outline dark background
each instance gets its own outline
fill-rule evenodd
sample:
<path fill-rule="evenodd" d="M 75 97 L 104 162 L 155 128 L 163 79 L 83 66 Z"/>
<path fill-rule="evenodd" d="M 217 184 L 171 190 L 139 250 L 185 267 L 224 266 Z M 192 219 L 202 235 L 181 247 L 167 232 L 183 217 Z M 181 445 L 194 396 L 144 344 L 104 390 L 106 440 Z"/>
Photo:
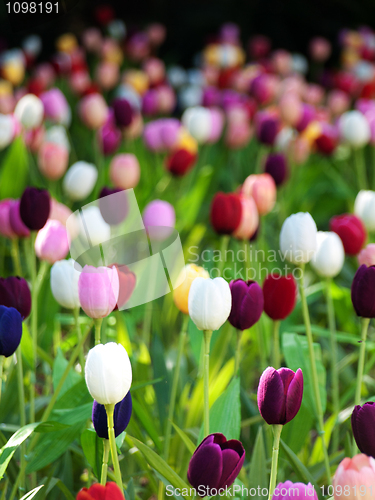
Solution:
<path fill-rule="evenodd" d="M 48 21 L 41 24 L 35 17 L 22 23 L 20 18 L 18 25 L 10 24 L 5 5 L 8 0 L 0 0 L 0 34 L 8 40 L 10 46 L 17 46 L 23 37 L 31 33 L 39 33 L 43 38 L 45 53 L 53 50 L 56 36 L 66 31 L 81 32 L 83 28 L 94 24 L 93 10 L 95 6 L 105 3 L 112 5 L 118 17 L 124 20 L 128 28 L 135 27 L 141 28 L 151 21 L 163 22 L 167 28 L 167 39 L 161 50 L 161 55 L 167 63 L 178 63 L 187 66 L 191 65 L 194 54 L 200 50 L 210 34 L 215 34 L 222 23 L 229 21 L 236 22 L 241 28 L 241 39 L 245 43 L 252 34 L 266 34 L 272 39 L 274 48 L 281 48 L 306 53 L 308 42 L 311 37 L 322 34 L 334 43 L 333 62 L 337 53 L 337 36 L 340 29 L 345 27 L 356 28 L 361 25 L 375 26 L 375 0 L 239 0 L 128 0 L 103 2 L 103 0 L 65 0 L 69 12 L 54 19 L 47 16 Z"/>

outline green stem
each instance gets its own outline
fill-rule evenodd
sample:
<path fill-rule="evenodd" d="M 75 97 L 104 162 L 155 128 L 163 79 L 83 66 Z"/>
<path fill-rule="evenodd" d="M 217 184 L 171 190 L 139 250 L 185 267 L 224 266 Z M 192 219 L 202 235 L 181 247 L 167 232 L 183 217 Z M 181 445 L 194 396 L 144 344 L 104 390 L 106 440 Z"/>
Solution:
<path fill-rule="evenodd" d="M 114 426 L 114 404 L 109 404 L 105 406 L 107 414 L 108 426 L 108 432 L 111 452 L 112 460 L 114 468 L 116 483 L 122 493 L 123 493 L 123 487 L 122 480 L 117 451 L 115 439 Z"/>
<path fill-rule="evenodd" d="M 179 338 L 178 350 L 171 391 L 167 424 L 164 445 L 164 456 L 166 462 L 168 460 L 172 427 L 176 399 L 177 393 L 179 376 L 182 356 L 186 338 L 189 315 L 184 315 L 183 322 Z"/>
<path fill-rule="evenodd" d="M 278 320 L 274 320 L 273 323 L 273 365 L 272 365 L 275 369 L 279 369 L 281 364 L 280 357 L 280 341 L 279 337 L 280 321 Z"/>
<path fill-rule="evenodd" d="M 262 372 L 266 369 L 267 365 L 266 358 L 265 348 L 262 329 L 260 319 L 255 325 L 258 344 L 260 355 L 261 368 L 261 372 Z"/>
<path fill-rule="evenodd" d="M 236 342 L 235 361 L 235 368 L 234 373 L 236 377 L 239 373 L 240 367 L 241 351 L 240 348 L 243 331 L 236 329 Z"/>
<path fill-rule="evenodd" d="M 268 500 L 272 500 L 272 499 L 276 485 L 279 449 L 280 437 L 284 425 L 276 424 L 272 426 L 272 428 L 274 437 L 273 442 L 272 461 L 270 479 L 269 491 L 269 495 Z"/>
<path fill-rule="evenodd" d="M 31 288 L 32 304 L 31 315 L 30 319 L 31 323 L 32 351 L 33 365 L 33 369 L 30 375 L 30 385 L 31 383 L 30 392 L 31 395 L 30 400 L 30 421 L 31 423 L 35 422 L 35 393 L 37 361 L 37 334 L 38 312 L 38 297 L 37 282 L 36 259 L 35 251 L 34 247 L 35 243 L 36 233 L 31 232 L 30 237 L 30 242 L 29 259 L 31 278 L 32 290 Z"/>
<path fill-rule="evenodd" d="M 331 359 L 332 394 L 333 411 L 337 419 L 340 410 L 339 393 L 339 379 L 337 365 L 337 353 L 336 327 L 334 306 L 331 293 L 331 279 L 327 277 L 326 284 L 326 293 L 327 313 L 327 317 L 330 333 Z M 339 427 L 337 423 L 334 427 L 332 437 L 332 451 L 335 452 L 338 450 L 339 442 Z"/>
<path fill-rule="evenodd" d="M 103 458 L 101 474 L 101 479 L 100 484 L 104 486 L 105 486 L 107 481 L 108 461 L 110 448 L 110 444 L 108 439 L 103 439 Z"/>
<path fill-rule="evenodd" d="M 311 369 L 313 390 L 318 423 L 318 430 L 321 440 L 328 483 L 332 485 L 329 460 L 327 448 L 324 438 L 324 420 L 319 389 L 319 385 L 313 341 L 310 318 L 304 287 L 304 270 L 305 264 L 300 264 L 301 273 L 301 277 L 298 282 L 301 299 L 303 316 L 305 325 Z"/>
<path fill-rule="evenodd" d="M 97 345 L 101 343 L 101 328 L 103 320 L 103 318 L 96 318 L 98 319 L 94 319 L 95 329 L 95 345 Z"/>
<path fill-rule="evenodd" d="M 18 237 L 11 240 L 11 254 L 13 262 L 14 271 L 17 276 L 22 276 L 22 271 L 20 258 Z"/>
<path fill-rule="evenodd" d="M 204 437 L 209 436 L 209 363 L 210 343 L 212 334 L 212 330 L 204 330 L 204 348 L 205 346 L 204 353 L 204 374 L 203 372 L 204 378 Z"/>
<path fill-rule="evenodd" d="M 219 272 L 217 276 L 221 276 L 222 274 L 223 269 L 225 261 L 225 255 L 229 245 L 230 237 L 229 235 L 224 235 L 221 237 L 220 248 L 220 259 L 218 267 Z"/>
<path fill-rule="evenodd" d="M 80 311 L 79 307 L 75 307 L 73 311 L 75 323 L 75 327 L 77 334 L 77 343 L 80 344 L 82 339 L 82 335 L 81 328 L 79 322 L 79 315 Z M 79 354 L 79 359 L 81 367 L 82 373 L 84 373 L 85 364 L 85 360 L 83 350 L 82 348 Z"/>
<path fill-rule="evenodd" d="M 3 366 L 5 359 L 5 357 L 1 355 L 0 356 L 0 403 L 1 401 L 2 390 L 3 376 Z"/>
<path fill-rule="evenodd" d="M 368 189 L 367 188 L 367 179 L 366 166 L 364 156 L 364 149 L 362 148 L 354 148 L 353 151 L 355 165 L 358 185 L 359 189 L 364 190 Z"/>
<path fill-rule="evenodd" d="M 24 387 L 23 372 L 23 362 L 22 357 L 21 346 L 19 345 L 16 356 L 17 358 L 17 375 L 19 407 L 20 419 L 20 428 L 24 427 L 26 424 L 25 399 Z M 25 459 L 26 449 L 26 444 L 27 443 L 23 442 L 20 447 L 20 482 L 21 488 L 24 488 L 25 482 L 25 473 L 24 473 L 26 465 Z M 23 472 L 21 475 L 21 470 Z"/>
<path fill-rule="evenodd" d="M 368 327 L 370 322 L 370 318 L 362 318 L 361 341 L 359 357 L 357 375 L 357 381 L 355 397 L 355 405 L 359 405 L 361 400 L 361 393 L 363 377 L 365 357 L 366 347 L 366 342 Z"/>

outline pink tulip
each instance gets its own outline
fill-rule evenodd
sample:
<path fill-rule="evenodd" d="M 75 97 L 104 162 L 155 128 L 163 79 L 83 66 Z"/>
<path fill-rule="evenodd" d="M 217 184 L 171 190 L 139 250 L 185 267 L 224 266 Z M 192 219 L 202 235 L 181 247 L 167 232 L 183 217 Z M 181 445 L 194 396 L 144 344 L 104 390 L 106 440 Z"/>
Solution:
<path fill-rule="evenodd" d="M 156 85 L 161 83 L 165 78 L 165 65 L 163 61 L 154 57 L 147 59 L 143 64 L 143 70 L 147 75 L 149 79 L 151 85 Z"/>
<path fill-rule="evenodd" d="M 223 130 L 224 124 L 224 115 L 222 111 L 218 108 L 210 108 L 211 116 L 211 129 L 209 137 L 206 143 L 212 144 L 216 143 L 220 138 Z"/>
<path fill-rule="evenodd" d="M 108 61 L 104 61 L 98 64 L 96 69 L 95 78 L 99 85 L 103 90 L 110 90 L 114 88 L 117 84 L 119 80 L 120 76 L 119 67 L 116 63 Z"/>
<path fill-rule="evenodd" d="M 1 235 L 11 239 L 17 237 L 17 235 L 12 228 L 10 221 L 10 208 L 14 200 L 10 199 L 5 199 L 0 202 L 0 233 Z"/>
<path fill-rule="evenodd" d="M 64 95 L 59 88 L 53 88 L 39 95 L 44 107 L 44 112 L 46 117 L 56 123 L 67 125 L 70 118 L 70 109 L 67 101 Z"/>
<path fill-rule="evenodd" d="M 67 230 L 61 222 L 49 219 L 41 230 L 38 231 L 35 243 L 35 251 L 38 258 L 53 264 L 57 261 L 65 258 L 69 251 L 69 244 Z"/>
<path fill-rule="evenodd" d="M 20 204 L 20 200 L 12 200 L 9 211 L 9 218 L 11 227 L 14 232 L 19 237 L 29 237 L 30 233 L 29 229 L 22 221 L 19 208 Z"/>
<path fill-rule="evenodd" d="M 69 235 L 70 239 L 74 239 L 78 235 L 79 231 L 79 227 L 78 223 L 75 219 L 75 216 L 72 216 L 72 211 L 65 205 L 57 201 L 52 197 L 51 200 L 49 219 L 59 221 L 62 225 L 66 226 L 67 219 L 71 216 L 69 223 Z"/>
<path fill-rule="evenodd" d="M 239 239 L 243 240 L 247 240 L 251 238 L 257 229 L 259 222 L 259 216 L 256 204 L 253 198 L 249 198 L 245 196 L 241 196 L 241 201 L 242 209 L 241 220 L 238 228 L 234 231 L 233 236 Z"/>
<path fill-rule="evenodd" d="M 302 115 L 302 105 L 301 101 L 299 97 L 296 93 L 288 92 L 281 97 L 279 104 L 280 115 L 281 117 L 287 125 L 294 126 L 298 123 Z"/>
<path fill-rule="evenodd" d="M 53 180 L 57 180 L 61 178 L 67 170 L 69 159 L 69 152 L 65 146 L 50 142 L 44 142 L 41 146 L 38 153 L 38 166 L 41 173 L 48 179 Z"/>
<path fill-rule="evenodd" d="M 327 101 L 327 105 L 330 110 L 334 116 L 340 115 L 349 109 L 350 105 L 350 99 L 349 95 L 345 92 L 339 89 L 334 89 L 328 94 Z"/>
<path fill-rule="evenodd" d="M 358 259 L 359 265 L 363 265 L 364 264 L 369 267 L 371 266 L 375 266 L 375 245 L 374 243 L 370 243 L 363 249 L 362 249 L 358 255 Z"/>
<path fill-rule="evenodd" d="M 344 458 L 337 468 L 334 478 L 333 484 L 333 488 L 335 500 L 358 500 L 359 497 L 363 500 L 372 500 L 374 495 L 373 490 L 375 487 L 375 462 L 374 458 L 359 453 L 352 458 Z"/>
<path fill-rule="evenodd" d="M 176 97 L 174 92 L 172 88 L 167 85 L 159 85 L 156 89 L 156 95 L 158 112 L 163 115 L 167 115 L 172 113 L 176 105 Z"/>
<path fill-rule="evenodd" d="M 80 95 L 84 93 L 90 86 L 91 82 L 90 76 L 87 70 L 78 70 L 80 71 L 76 71 L 70 75 L 69 82 L 70 86 L 74 93 Z"/>
<path fill-rule="evenodd" d="M 48 63 L 49 62 L 45 62 L 40 64 L 35 68 L 34 74 L 34 78 L 39 82 L 42 87 L 43 88 L 47 88 L 53 85 L 56 75 L 53 67 L 52 64 Z"/>
<path fill-rule="evenodd" d="M 159 46 L 164 42 L 166 35 L 166 30 L 165 26 L 159 23 L 153 23 L 148 26 L 147 31 L 148 38 L 151 45 L 155 46 Z"/>
<path fill-rule="evenodd" d="M 173 231 L 169 228 L 174 228 L 176 220 L 175 211 L 172 205 L 165 201 L 159 200 L 155 200 L 147 204 L 144 210 L 142 216 L 145 227 L 152 239 L 157 240 L 163 240 L 169 236 Z"/>
<path fill-rule="evenodd" d="M 243 184 L 241 192 L 245 197 L 253 197 L 258 211 L 259 215 L 264 215 L 270 212 L 276 203 L 276 185 L 274 180 L 270 174 L 265 173 L 263 174 L 251 175 L 247 177 Z"/>
<path fill-rule="evenodd" d="M 128 189 L 136 187 L 140 179 L 140 168 L 139 163 L 135 155 L 130 153 L 126 154 L 119 154 L 114 156 L 110 164 L 109 171 L 110 178 L 115 187 L 123 189 Z"/>
<path fill-rule="evenodd" d="M 110 268 L 104 267 L 96 267 L 85 265 L 79 278 L 78 287 L 79 300 L 82 308 L 89 317 L 97 319 L 106 317 L 113 311 L 117 304 L 119 293 L 119 278 L 118 273 L 115 267 Z"/>
<path fill-rule="evenodd" d="M 225 141 L 228 147 L 232 149 L 237 149 L 242 148 L 248 144 L 250 140 L 251 136 L 251 130 L 250 125 L 247 121 L 237 122 L 229 122 L 226 130 Z"/>
<path fill-rule="evenodd" d="M 279 49 L 274 52 L 272 56 L 272 60 L 273 66 L 276 72 L 277 73 L 284 76 L 291 72 L 292 68 L 292 58 L 290 53 L 283 49 Z"/>
<path fill-rule="evenodd" d="M 79 104 L 79 113 L 82 120 L 87 127 L 94 130 L 99 128 L 105 124 L 108 114 L 108 108 L 106 102 L 101 94 L 94 93 L 83 97 Z"/>
<path fill-rule="evenodd" d="M 309 84 L 308 86 L 307 84 L 304 93 L 304 100 L 308 103 L 313 105 L 317 105 L 321 104 L 324 98 L 324 89 L 320 86 L 316 84 Z"/>
<path fill-rule="evenodd" d="M 42 126 L 30 130 L 24 131 L 24 137 L 25 143 L 30 149 L 33 153 L 37 153 L 43 142 L 45 135 L 45 130 L 44 125 L 40 125 Z"/>
<path fill-rule="evenodd" d="M 330 42 L 326 39 L 322 37 L 314 37 L 310 42 L 309 47 L 309 51 L 312 59 L 318 62 L 324 62 L 330 57 L 331 53 L 331 46 Z"/>
<path fill-rule="evenodd" d="M 102 42 L 102 36 L 100 30 L 96 28 L 88 28 L 83 32 L 82 39 L 83 46 L 85 47 L 87 51 L 97 53 L 100 51 Z"/>

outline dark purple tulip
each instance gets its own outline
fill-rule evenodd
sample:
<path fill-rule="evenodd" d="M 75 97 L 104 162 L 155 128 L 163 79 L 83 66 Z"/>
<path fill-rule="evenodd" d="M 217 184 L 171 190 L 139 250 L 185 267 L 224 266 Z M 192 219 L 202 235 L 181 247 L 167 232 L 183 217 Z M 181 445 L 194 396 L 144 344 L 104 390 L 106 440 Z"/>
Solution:
<path fill-rule="evenodd" d="M 260 379 L 258 388 L 257 397 L 259 411 L 266 422 L 271 425 L 274 424 L 284 425 L 293 419 L 299 411 L 301 405 L 303 393 L 303 375 L 301 369 L 298 369 L 296 373 L 290 369 L 284 368 L 277 370 L 272 367 L 268 367 L 263 373 Z"/>
<path fill-rule="evenodd" d="M 0 305 L 2 305 L 15 308 L 21 315 L 23 319 L 27 318 L 29 316 L 31 309 L 31 295 L 29 287 L 25 279 L 17 276 L 13 276 L 6 278 L 0 278 Z"/>
<path fill-rule="evenodd" d="M 282 185 L 286 179 L 288 175 L 288 170 L 287 163 L 286 159 L 284 155 L 279 153 L 269 154 L 266 160 L 265 167 L 264 169 L 266 173 L 270 174 L 273 178 L 277 186 Z"/>
<path fill-rule="evenodd" d="M 20 313 L 14 308 L 1 305 L 0 308 L 0 355 L 7 357 L 11 356 L 16 350 L 20 343 L 22 335 L 22 319 Z"/>
<path fill-rule="evenodd" d="M 15 200 L 11 203 L 9 213 L 9 219 L 12 230 L 16 233 L 18 237 L 30 237 L 30 230 L 23 222 L 20 215 L 20 200 Z"/>
<path fill-rule="evenodd" d="M 132 411 L 132 399 L 129 391 L 126 396 L 120 402 L 115 405 L 114 414 L 114 424 L 115 438 L 125 430 L 129 423 Z M 95 430 L 97 434 L 100 438 L 108 439 L 108 433 L 107 414 L 104 405 L 99 404 L 98 402 L 94 400 L 92 414 L 92 419 Z"/>
<path fill-rule="evenodd" d="M 351 422 L 353 434 L 358 447 L 361 452 L 369 456 L 375 457 L 375 402 L 366 402 L 362 407 L 359 405 L 355 406 L 351 418 Z"/>
<path fill-rule="evenodd" d="M 218 489 L 231 486 L 239 473 L 243 465 L 245 457 L 245 451 L 240 441 L 232 439 L 227 441 L 224 435 L 220 433 L 215 433 L 209 435 L 203 440 L 195 451 L 189 463 L 187 475 L 188 480 L 193 487 L 197 490 L 199 496 L 210 496 L 209 491 L 212 489 Z M 202 493 L 202 487 L 204 487 L 206 493 Z"/>
<path fill-rule="evenodd" d="M 244 330 L 249 328 L 255 324 L 259 319 L 263 311 L 264 301 L 262 288 L 254 281 L 246 281 L 239 279 L 230 282 L 230 287 L 232 298 L 232 308 L 228 319 L 232 326 L 240 330 Z"/>
<path fill-rule="evenodd" d="M 99 142 L 103 155 L 107 156 L 112 154 L 116 152 L 120 145 L 121 141 L 121 131 L 115 127 L 109 124 L 105 124 L 100 130 L 98 136 L 99 134 Z"/>
<path fill-rule="evenodd" d="M 116 225 L 120 223 L 124 220 L 128 213 L 129 208 L 128 203 L 127 195 L 125 191 L 120 188 L 115 188 L 103 187 L 100 193 L 99 198 L 99 207 L 103 218 L 108 224 L 112 225 Z"/>
<path fill-rule="evenodd" d="M 275 118 L 268 118 L 261 122 L 257 131 L 258 140 L 262 143 L 268 145 L 273 145 L 279 130 L 279 121 Z"/>
<path fill-rule="evenodd" d="M 117 125 L 120 127 L 125 127 L 129 126 L 132 121 L 133 115 L 133 110 L 128 100 L 124 98 L 116 98 L 112 103 L 112 108 L 114 109 L 114 113 Z"/>
<path fill-rule="evenodd" d="M 375 318 L 375 266 L 368 267 L 363 263 L 358 269 L 353 279 L 351 290 L 351 295 L 353 306 L 358 316 L 366 318 Z"/>
<path fill-rule="evenodd" d="M 23 222 L 29 229 L 38 231 L 46 224 L 50 211 L 50 196 L 47 190 L 35 188 L 36 187 L 26 187 L 20 201 L 20 215 Z"/>

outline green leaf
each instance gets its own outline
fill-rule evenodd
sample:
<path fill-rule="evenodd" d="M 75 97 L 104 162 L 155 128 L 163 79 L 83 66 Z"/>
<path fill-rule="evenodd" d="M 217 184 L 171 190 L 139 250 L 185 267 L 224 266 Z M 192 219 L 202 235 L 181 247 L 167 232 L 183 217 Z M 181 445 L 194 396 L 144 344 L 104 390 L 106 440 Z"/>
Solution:
<path fill-rule="evenodd" d="M 291 449 L 287 446 L 283 440 L 280 440 L 280 446 L 283 452 L 285 453 L 286 457 L 300 481 L 306 483 L 310 482 L 313 486 L 318 496 L 319 500 L 322 500 L 322 494 L 321 490 L 310 472 L 307 468 L 299 459 Z"/>
<path fill-rule="evenodd" d="M 75 500 L 73 496 L 70 492 L 66 485 L 59 479 L 57 478 L 51 478 L 47 493 L 48 494 L 53 488 L 57 486 L 64 495 L 67 500 Z"/>
<path fill-rule="evenodd" d="M 6 444 L 1 448 L 0 453 L 0 480 L 2 479 L 9 463 L 16 450 L 31 434 L 34 430 L 40 423 L 33 423 L 25 426 L 21 428 L 13 434 Z"/>
<path fill-rule="evenodd" d="M 125 491 L 125 496 L 126 500 L 135 500 L 135 495 L 134 482 L 132 477 L 128 482 L 127 484 L 127 488 Z"/>
<path fill-rule="evenodd" d="M 95 430 L 89 429 L 85 429 L 81 436 L 81 444 L 83 452 L 97 479 L 100 480 L 101 475 L 101 471 L 103 452 L 103 439 L 99 438 Z"/>
<path fill-rule="evenodd" d="M 149 465 L 161 474 L 174 488 L 178 488 L 181 494 L 186 500 L 190 500 L 191 498 L 189 494 L 190 488 L 172 468 L 157 454 L 146 445 L 140 441 L 133 437 L 128 436 L 134 444 L 145 457 Z"/>
<path fill-rule="evenodd" d="M 21 136 L 19 136 L 12 143 L 2 164 L 0 179 L 0 199 L 9 198 L 19 198 L 22 194 L 26 186 L 28 171 L 28 160 L 26 147 Z M 16 171 L 16 179 L 15 176 L 15 169 Z"/>
<path fill-rule="evenodd" d="M 176 431 L 179 435 L 186 446 L 189 452 L 192 454 L 195 452 L 196 446 L 190 439 L 184 431 L 180 429 L 177 425 L 172 422 L 172 424 Z"/>
<path fill-rule="evenodd" d="M 37 494 L 39 490 L 44 487 L 44 485 L 40 485 L 29 492 L 20 499 L 21 500 L 31 500 Z"/>
<path fill-rule="evenodd" d="M 154 423 L 155 421 L 149 413 L 148 413 L 134 397 L 132 401 L 133 407 L 133 411 L 137 416 L 142 425 L 153 441 L 155 445 L 160 453 L 162 450 L 162 446 L 159 438 L 159 434 L 156 428 Z"/>
<path fill-rule="evenodd" d="M 297 454 L 301 449 L 305 442 L 310 430 L 312 429 L 315 420 L 313 415 L 306 405 L 301 405 L 300 409 L 296 416 L 291 421 L 284 425 L 283 432 L 283 438 L 285 443 Z"/>
<path fill-rule="evenodd" d="M 258 485 L 260 489 L 264 488 L 268 488 L 269 484 L 264 443 L 262 427 L 260 425 L 257 435 L 251 459 L 250 467 L 249 480 L 249 488 L 255 488 L 258 492 Z M 255 495 L 254 499 L 260 499 L 264 500 L 262 496 Z"/>
<path fill-rule="evenodd" d="M 122 433 L 118 435 L 115 439 L 116 445 L 118 449 L 118 450 L 120 454 L 120 451 L 126 436 L 126 432 L 124 430 Z"/>
<path fill-rule="evenodd" d="M 53 382 L 53 386 L 54 392 L 69 362 L 64 358 L 62 351 L 59 347 L 57 353 L 54 363 L 53 368 L 52 378 Z M 81 376 L 72 369 L 71 369 L 66 379 L 60 392 L 60 397 L 68 390 L 80 381 L 81 381 Z"/>
<path fill-rule="evenodd" d="M 21 349 L 22 355 L 25 360 L 29 366 L 33 371 L 34 368 L 34 361 L 33 354 L 32 339 L 28 328 L 25 322 L 23 322 L 22 326 Z"/>

